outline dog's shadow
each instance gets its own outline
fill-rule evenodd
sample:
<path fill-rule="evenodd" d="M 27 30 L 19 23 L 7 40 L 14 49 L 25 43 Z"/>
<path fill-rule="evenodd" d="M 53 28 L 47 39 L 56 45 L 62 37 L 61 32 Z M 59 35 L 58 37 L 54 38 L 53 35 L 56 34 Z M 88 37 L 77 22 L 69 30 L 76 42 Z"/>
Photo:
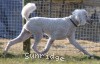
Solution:
<path fill-rule="evenodd" d="M 95 56 L 93 57 L 89 57 L 89 59 L 93 59 L 100 60 L 100 56 L 93 55 Z"/>
<path fill-rule="evenodd" d="M 1 58 L 24 58 L 26 56 L 24 54 L 20 54 L 16 55 L 9 53 L 8 53 L 4 56 L 1 52 L 0 57 Z"/>
<path fill-rule="evenodd" d="M 100 60 L 100 56 L 93 55 L 95 56 L 91 57 L 85 56 L 79 59 L 78 57 L 78 60 L 82 61 L 80 60 L 85 60 L 89 59 L 87 60 L 91 59 Z"/>
<path fill-rule="evenodd" d="M 95 59 L 96 60 L 100 60 L 100 56 L 89 57 L 87 56 L 65 56 L 65 59 L 68 60 L 74 60 L 79 61 L 90 60 Z"/>

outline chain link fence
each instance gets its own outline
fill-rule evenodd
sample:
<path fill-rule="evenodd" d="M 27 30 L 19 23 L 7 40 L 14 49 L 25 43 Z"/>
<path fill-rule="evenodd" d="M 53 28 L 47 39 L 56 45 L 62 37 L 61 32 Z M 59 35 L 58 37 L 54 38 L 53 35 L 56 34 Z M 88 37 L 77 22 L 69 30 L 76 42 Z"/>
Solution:
<path fill-rule="evenodd" d="M 0 0 L 0 38 L 8 38 L 8 39 L 16 37 L 20 32 L 22 27 L 22 18 L 20 12 L 21 14 L 22 5 L 22 1 L 20 0 Z"/>

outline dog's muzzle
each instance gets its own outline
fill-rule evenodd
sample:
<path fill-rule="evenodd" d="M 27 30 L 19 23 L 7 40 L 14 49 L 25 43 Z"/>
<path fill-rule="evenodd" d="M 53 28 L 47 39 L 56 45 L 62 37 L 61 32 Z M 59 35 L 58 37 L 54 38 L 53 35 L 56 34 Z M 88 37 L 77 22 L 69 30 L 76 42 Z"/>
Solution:
<path fill-rule="evenodd" d="M 89 16 L 87 19 L 87 23 L 91 25 L 92 25 L 93 21 Z"/>

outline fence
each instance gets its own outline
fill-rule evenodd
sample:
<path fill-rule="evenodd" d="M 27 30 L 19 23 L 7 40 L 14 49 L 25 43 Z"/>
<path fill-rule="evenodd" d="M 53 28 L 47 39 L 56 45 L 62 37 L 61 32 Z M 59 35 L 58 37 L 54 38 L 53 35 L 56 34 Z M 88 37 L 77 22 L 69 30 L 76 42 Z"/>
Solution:
<path fill-rule="evenodd" d="M 93 23 L 93 25 L 90 25 L 86 24 L 85 26 L 81 26 L 77 28 L 76 33 L 76 37 L 77 39 L 88 40 L 98 42 L 100 42 L 100 5 L 99 7 L 100 1 L 98 0 L 94 0 L 96 1 L 92 3 L 91 1 L 92 0 L 85 1 L 87 0 L 81 1 L 83 0 L 76 0 L 78 1 L 70 0 L 72 1 L 68 0 L 55 1 L 53 0 L 40 0 L 34 1 L 36 0 L 32 1 L 34 0 L 26 0 L 26 2 L 32 2 L 36 3 L 37 9 L 36 11 L 32 13 L 32 16 L 36 16 L 49 17 L 64 17 L 70 15 L 72 11 L 78 8 L 81 8 L 79 9 L 83 8 L 87 9 L 87 10 L 91 16 Z M 16 37 L 20 32 L 22 28 L 22 18 L 20 14 L 21 13 L 22 5 L 23 2 L 20 0 L 1 0 L 0 5 L 0 10 L 1 8 L 0 13 L 0 40 L 3 39 L 8 39 Z M 91 3 L 89 3 L 90 1 Z"/>
<path fill-rule="evenodd" d="M 22 19 L 20 13 L 21 13 L 22 5 L 22 1 L 18 0 L 7 0 L 3 1 L 5 0 L 0 0 L 0 38 L 13 38 L 17 36 L 20 32 L 22 27 Z"/>

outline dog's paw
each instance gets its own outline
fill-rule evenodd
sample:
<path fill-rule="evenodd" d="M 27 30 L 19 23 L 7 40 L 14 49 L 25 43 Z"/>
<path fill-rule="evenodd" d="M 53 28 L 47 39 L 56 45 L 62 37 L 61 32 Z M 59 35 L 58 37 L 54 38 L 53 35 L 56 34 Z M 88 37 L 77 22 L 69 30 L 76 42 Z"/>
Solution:
<path fill-rule="evenodd" d="M 93 54 L 93 59 L 95 59 L 100 60 L 100 56 L 94 55 Z"/>
<path fill-rule="evenodd" d="M 94 56 L 88 56 L 89 59 L 94 59 Z"/>
<path fill-rule="evenodd" d="M 100 57 L 95 55 L 91 55 L 87 57 L 90 59 L 100 59 Z"/>

